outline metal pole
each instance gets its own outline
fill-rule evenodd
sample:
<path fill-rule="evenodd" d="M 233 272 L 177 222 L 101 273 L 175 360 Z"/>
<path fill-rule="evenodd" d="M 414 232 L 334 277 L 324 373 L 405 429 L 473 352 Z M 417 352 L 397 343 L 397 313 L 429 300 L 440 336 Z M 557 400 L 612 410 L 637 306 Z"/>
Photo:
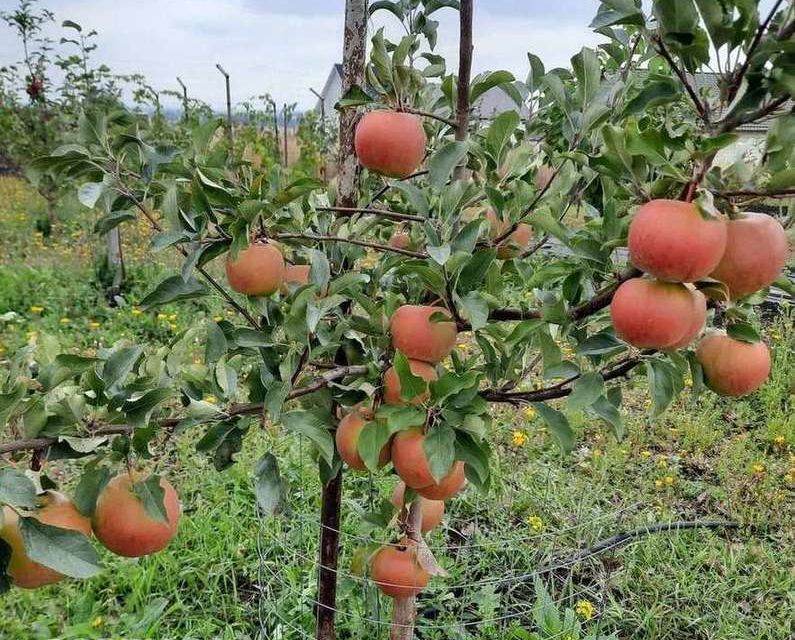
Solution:
<path fill-rule="evenodd" d="M 231 104 L 230 76 L 218 62 L 216 67 L 225 79 L 226 96 L 227 116 L 227 131 L 230 143 L 230 145 L 234 145 L 234 134 Z"/>

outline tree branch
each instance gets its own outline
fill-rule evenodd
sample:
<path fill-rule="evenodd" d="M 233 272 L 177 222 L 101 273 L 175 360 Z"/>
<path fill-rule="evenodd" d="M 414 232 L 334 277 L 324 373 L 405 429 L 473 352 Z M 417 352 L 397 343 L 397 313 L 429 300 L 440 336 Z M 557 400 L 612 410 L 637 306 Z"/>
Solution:
<path fill-rule="evenodd" d="M 731 81 L 727 93 L 727 103 L 731 104 L 736 96 L 742 84 L 742 81 L 749 68 L 754 53 L 761 41 L 764 34 L 773 18 L 784 0 L 777 0 L 766 18 L 759 26 L 746 54 L 744 62 L 732 75 Z"/>
<path fill-rule="evenodd" d="M 365 207 L 365 208 L 329 206 L 331 207 L 316 207 L 316 210 L 321 211 L 334 213 L 342 217 L 351 216 L 357 214 L 369 214 L 393 220 L 401 221 L 424 222 L 426 218 L 416 215 L 406 214 L 375 208 Z"/>
<path fill-rule="evenodd" d="M 748 123 L 755 122 L 773 113 L 786 103 L 789 99 L 789 95 L 785 94 L 745 116 L 736 116 L 722 121 L 718 133 L 724 133 L 729 132 L 738 127 Z"/>
<path fill-rule="evenodd" d="M 308 240 L 320 242 L 326 242 L 324 241 L 345 243 L 374 249 L 380 251 L 391 252 L 416 258 L 424 259 L 428 257 L 427 254 L 382 244 L 330 235 L 321 235 L 298 233 L 280 233 L 272 236 L 274 239 L 287 240 L 293 239 L 298 240 Z"/>
<path fill-rule="evenodd" d="M 579 374 L 550 387 L 534 389 L 527 391 L 507 392 L 497 389 L 485 389 L 480 392 L 481 397 L 490 402 L 511 404 L 515 406 L 535 402 L 540 402 L 565 397 L 572 393 L 571 384 L 579 378 Z M 631 370 L 640 365 L 643 361 L 641 356 L 630 356 L 615 364 L 602 370 L 603 379 L 607 381 L 626 376 Z"/>
<path fill-rule="evenodd" d="M 459 14 L 459 64 L 458 71 L 455 138 L 458 142 L 467 140 L 470 112 L 470 90 L 473 49 L 473 15 L 474 11 L 473 0 L 461 0 Z M 454 173 L 454 180 L 460 180 L 465 175 L 466 164 L 457 166 Z"/>
<path fill-rule="evenodd" d="M 260 330 L 261 326 L 254 316 L 251 314 L 241 305 L 207 272 L 205 268 L 197 265 L 196 269 L 201 275 L 226 301 L 231 306 L 240 314 L 241 314 L 254 329 Z M 148 209 L 133 193 L 126 189 L 122 189 L 122 194 L 131 200 L 142 214 L 147 218 L 152 228 L 159 232 L 163 231 L 162 227 L 153 215 Z M 187 257 L 187 251 L 181 246 L 176 243 L 173 247 L 185 257 Z"/>
<path fill-rule="evenodd" d="M 335 381 L 353 375 L 365 375 L 368 371 L 368 367 L 364 365 L 355 365 L 335 368 L 321 375 L 308 384 L 292 390 L 285 400 L 293 400 L 310 394 L 320 390 Z M 0 455 L 27 450 L 41 450 L 58 443 L 60 437 L 45 437 L 13 441 L 0 445 Z M 232 418 L 244 415 L 253 415 L 261 413 L 263 409 L 262 403 L 248 403 L 234 405 L 227 411 L 219 414 L 219 418 Z M 84 435 L 76 435 L 73 437 L 95 437 L 130 434 L 134 429 L 131 425 L 110 425 L 91 430 Z M 173 428 L 181 422 L 182 418 L 172 418 L 163 418 L 156 422 L 157 426 L 168 429 Z"/>
<path fill-rule="evenodd" d="M 707 106 L 699 97 L 684 71 L 679 66 L 675 61 L 659 36 L 654 36 L 652 42 L 660 55 L 665 59 L 671 69 L 681 81 L 689 97 L 694 104 L 699 115 L 706 125 L 710 125 L 710 120 L 709 111 Z"/>
<path fill-rule="evenodd" d="M 569 320 L 576 321 L 594 314 L 609 305 L 618 286 L 627 280 L 638 276 L 643 273 L 633 267 L 629 267 L 619 274 L 615 282 L 597 291 L 592 298 L 570 309 L 567 315 Z M 541 318 L 541 311 L 537 309 L 500 308 L 490 311 L 489 319 L 495 321 L 520 321 Z M 468 326 L 458 327 L 464 331 Z"/>
<path fill-rule="evenodd" d="M 784 189 L 767 192 L 765 191 L 747 190 L 721 191 L 715 192 L 715 195 L 726 198 L 741 197 L 766 198 L 785 198 L 795 196 L 795 189 Z"/>
<path fill-rule="evenodd" d="M 457 121 L 429 112 L 412 108 L 413 107 L 402 107 L 400 110 L 404 112 L 409 113 L 436 120 L 445 124 L 453 128 L 457 127 Z"/>
<path fill-rule="evenodd" d="M 373 195 L 369 202 L 367 206 L 370 207 L 393 187 L 392 183 L 386 183 L 380 190 Z M 428 174 L 428 170 L 420 170 L 405 177 L 398 180 L 400 182 L 405 181 Z"/>

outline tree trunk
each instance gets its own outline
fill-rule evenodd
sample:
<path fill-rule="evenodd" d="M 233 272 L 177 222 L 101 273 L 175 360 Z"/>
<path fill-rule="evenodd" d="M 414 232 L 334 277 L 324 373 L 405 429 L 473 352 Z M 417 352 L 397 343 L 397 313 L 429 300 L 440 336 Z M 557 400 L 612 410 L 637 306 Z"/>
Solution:
<path fill-rule="evenodd" d="M 460 4 L 459 66 L 457 89 L 456 122 L 455 140 L 464 142 L 468 136 L 468 132 L 470 104 L 470 87 L 473 46 L 473 0 L 462 0 Z M 459 165 L 454 172 L 454 180 L 464 179 L 467 175 L 466 165 Z"/>
<path fill-rule="evenodd" d="M 339 534 L 342 488 L 342 470 L 324 488 L 322 497 L 321 518 L 322 525 L 319 557 L 320 562 L 318 586 L 316 640 L 335 640 L 336 585 L 339 548 Z M 343 52 L 343 93 L 355 84 L 363 84 L 364 77 L 367 24 L 367 0 L 346 0 L 346 7 Z M 357 113 L 354 109 L 342 110 L 340 119 L 339 172 L 337 206 L 356 206 L 358 198 L 358 180 L 357 163 L 354 148 L 354 138 Z"/>
<path fill-rule="evenodd" d="M 343 478 L 341 467 L 336 476 L 325 485 L 322 492 L 320 548 L 319 553 L 318 590 L 316 618 L 316 640 L 335 640 L 336 636 L 335 627 L 335 615 L 338 559 L 339 551 L 339 535 Z"/>

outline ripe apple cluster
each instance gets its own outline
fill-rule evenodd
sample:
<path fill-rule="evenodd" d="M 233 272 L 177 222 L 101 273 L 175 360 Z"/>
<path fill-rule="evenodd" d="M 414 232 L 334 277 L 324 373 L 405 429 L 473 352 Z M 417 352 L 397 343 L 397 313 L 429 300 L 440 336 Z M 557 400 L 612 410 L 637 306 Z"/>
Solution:
<path fill-rule="evenodd" d="M 698 338 L 705 326 L 707 314 L 706 298 L 693 284 L 708 278 L 723 283 L 733 300 L 747 296 L 771 284 L 781 272 L 787 260 L 788 250 L 786 234 L 782 226 L 769 215 L 746 213 L 735 219 L 706 215 L 692 202 L 658 199 L 641 206 L 630 223 L 628 241 L 630 262 L 647 276 L 626 280 L 616 291 L 611 304 L 611 315 L 616 334 L 629 344 L 641 348 L 672 350 L 686 348 Z M 717 331 L 708 333 L 699 344 L 695 355 L 702 366 L 708 387 L 720 395 L 739 396 L 751 393 L 764 383 L 770 373 L 771 361 L 768 347 L 763 342 L 747 343 Z"/>
<path fill-rule="evenodd" d="M 39 498 L 39 507 L 32 517 L 44 524 L 77 532 L 89 538 L 93 534 L 100 543 L 114 554 L 127 557 L 140 557 L 157 552 L 166 547 L 176 534 L 181 508 L 177 494 L 171 483 L 161 477 L 159 484 L 164 493 L 164 505 L 167 517 L 165 521 L 151 517 L 134 491 L 134 485 L 144 479 L 141 474 L 124 472 L 110 480 L 98 497 L 93 516 L 89 518 L 82 514 L 68 497 L 55 491 L 46 491 Z M 20 588 L 33 589 L 62 581 L 64 575 L 31 559 L 26 552 L 20 528 L 19 514 L 7 505 L 3 509 L 0 536 L 12 549 L 7 571 L 14 584 Z"/>

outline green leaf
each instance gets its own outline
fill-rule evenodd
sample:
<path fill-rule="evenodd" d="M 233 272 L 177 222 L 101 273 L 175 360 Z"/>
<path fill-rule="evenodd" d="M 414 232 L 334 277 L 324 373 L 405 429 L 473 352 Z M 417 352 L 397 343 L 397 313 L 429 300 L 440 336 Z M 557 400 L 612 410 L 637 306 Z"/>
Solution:
<path fill-rule="evenodd" d="M 382 85 L 389 85 L 393 84 L 392 66 L 386 46 L 383 26 L 375 34 L 372 38 L 371 57 L 371 62 L 377 78 Z"/>
<path fill-rule="evenodd" d="M 589 372 L 580 376 L 575 382 L 572 391 L 567 400 L 567 405 L 570 409 L 575 411 L 583 409 L 593 404 L 604 392 L 604 381 L 601 374 L 597 372 Z"/>
<path fill-rule="evenodd" d="M 172 397 L 174 393 L 170 388 L 160 387 L 148 391 L 136 399 L 125 401 L 121 407 L 129 423 L 134 427 L 142 427 L 148 424 L 152 412 L 159 404 Z"/>
<path fill-rule="evenodd" d="M 74 497 L 74 503 L 79 512 L 88 517 L 92 517 L 94 513 L 97 499 L 100 494 L 110 479 L 111 474 L 110 469 L 103 467 L 99 467 L 86 470 L 82 475 L 75 490 Z"/>
<path fill-rule="evenodd" d="M 106 234 L 113 229 L 124 222 L 136 219 L 136 214 L 130 210 L 120 210 L 118 211 L 114 211 L 100 218 L 96 223 L 94 227 L 94 232 L 101 235 Z"/>
<path fill-rule="evenodd" d="M 682 96 L 681 88 L 671 77 L 662 77 L 644 85 L 640 92 L 627 102 L 623 110 L 622 116 L 640 113 L 644 112 L 651 108 L 680 100 Z"/>
<path fill-rule="evenodd" d="M 515 111 L 509 110 L 500 114 L 493 120 L 486 133 L 486 146 L 496 163 L 500 163 L 505 146 L 509 142 L 520 122 L 520 115 Z"/>
<path fill-rule="evenodd" d="M 426 249 L 430 257 L 438 264 L 442 266 L 448 261 L 451 255 L 451 248 L 449 244 L 445 244 L 441 246 L 427 246 Z"/>
<path fill-rule="evenodd" d="M 477 289 L 481 286 L 488 272 L 496 257 L 496 249 L 492 248 L 477 251 L 462 269 L 459 275 L 457 285 L 457 289 L 459 293 L 464 294 Z"/>
<path fill-rule="evenodd" d="M 137 346 L 120 348 L 111 355 L 104 364 L 101 377 L 107 390 L 122 382 L 131 371 L 143 352 L 142 348 Z"/>
<path fill-rule="evenodd" d="M 226 336 L 217 323 L 213 322 L 208 322 L 207 327 L 207 342 L 205 348 L 205 359 L 207 363 L 215 363 L 228 352 L 228 342 Z"/>
<path fill-rule="evenodd" d="M 378 471 L 381 451 L 395 432 L 387 421 L 378 419 L 366 422 L 359 434 L 359 438 L 357 444 L 357 450 L 365 465 L 370 471 Z"/>
<path fill-rule="evenodd" d="M 767 186 L 768 190 L 775 191 L 787 189 L 791 189 L 795 183 L 795 168 L 791 169 L 787 169 L 774 174 L 770 179 Z"/>
<path fill-rule="evenodd" d="M 493 88 L 503 84 L 513 82 L 515 79 L 512 73 L 504 70 L 500 70 L 492 72 L 488 72 L 480 75 L 473 79 L 470 91 L 470 100 L 473 105 L 481 95 Z"/>
<path fill-rule="evenodd" d="M 565 415 L 561 412 L 543 403 L 533 403 L 533 405 L 547 425 L 553 438 L 562 451 L 567 454 L 572 451 L 575 443 L 574 433 Z"/>
<path fill-rule="evenodd" d="M 140 302 L 140 306 L 149 309 L 174 302 L 192 299 L 204 296 L 208 294 L 208 290 L 206 286 L 191 277 L 187 281 L 180 275 L 175 275 L 167 278 L 158 284 L 155 289 L 146 295 Z"/>
<path fill-rule="evenodd" d="M 97 553 L 85 536 L 77 531 L 63 529 L 42 523 L 31 517 L 20 518 L 20 530 L 26 553 L 30 559 L 69 577 L 84 579 L 98 574 L 102 568 Z"/>
<path fill-rule="evenodd" d="M 465 142 L 457 141 L 451 141 L 441 147 L 431 155 L 428 163 L 429 169 L 429 179 L 431 186 L 438 191 L 447 182 L 456 166 L 457 166 L 463 161 L 467 154 L 467 146 Z"/>
<path fill-rule="evenodd" d="M 429 203 L 426 195 L 421 189 L 414 185 L 404 181 L 395 181 L 390 183 L 391 188 L 402 193 L 406 198 L 411 206 L 418 215 L 427 217 L 429 213 Z"/>
<path fill-rule="evenodd" d="M 330 279 L 331 271 L 330 265 L 328 259 L 324 253 L 315 249 L 309 250 L 311 264 L 309 281 L 317 286 L 322 293 L 326 288 Z"/>
<path fill-rule="evenodd" d="M 596 16 L 590 25 L 591 29 L 595 30 L 610 26 L 621 25 L 627 25 L 644 26 L 645 22 L 643 18 L 640 0 L 603 0 Z"/>
<path fill-rule="evenodd" d="M 736 340 L 748 343 L 756 343 L 761 340 L 761 336 L 754 326 L 746 322 L 735 321 L 727 325 L 726 329 L 728 336 Z"/>
<path fill-rule="evenodd" d="M 255 487 L 255 495 L 259 509 L 264 514 L 270 516 L 282 511 L 286 504 L 287 485 L 283 480 L 280 473 L 277 459 L 272 453 L 268 452 L 259 459 L 254 467 Z"/>
<path fill-rule="evenodd" d="M 601 65 L 599 60 L 595 51 L 584 46 L 579 53 L 572 57 L 571 61 L 574 72 L 577 79 L 577 95 L 578 103 L 583 109 L 594 100 L 599 90 L 601 82 Z"/>
<path fill-rule="evenodd" d="M 34 508 L 36 505 L 36 488 L 32 481 L 23 473 L 16 469 L 5 467 L 0 470 L 0 503 L 17 507 Z"/>
<path fill-rule="evenodd" d="M 405 16 L 399 2 L 394 2 L 387 0 L 377 0 L 368 6 L 369 15 L 373 15 L 377 10 L 386 10 L 392 13 L 401 21 L 403 21 Z"/>
<path fill-rule="evenodd" d="M 391 432 L 393 433 L 415 427 L 419 427 L 424 425 L 426 421 L 426 410 L 411 405 L 397 406 L 382 405 L 378 410 L 376 416 L 380 420 L 385 420 L 387 423 Z"/>
<path fill-rule="evenodd" d="M 447 475 L 455 461 L 455 451 L 456 433 L 454 429 L 446 424 L 436 424 L 426 435 L 423 442 L 423 449 L 426 456 L 431 474 L 438 483 Z"/>
<path fill-rule="evenodd" d="M 80 186 L 78 190 L 78 199 L 81 204 L 90 209 L 94 208 L 98 200 L 102 195 L 105 189 L 105 184 L 102 182 L 88 182 Z"/>
<path fill-rule="evenodd" d="M 400 381 L 400 391 L 401 399 L 407 402 L 411 402 L 416 397 L 421 395 L 427 391 L 428 385 L 424 378 L 415 375 L 411 372 L 409 360 L 402 352 L 397 351 L 393 361 L 393 365 Z"/>
<path fill-rule="evenodd" d="M 576 350 L 579 355 L 587 355 L 591 356 L 600 355 L 617 352 L 626 348 L 625 345 L 618 340 L 611 333 L 598 333 L 589 337 L 583 341 L 577 346 Z"/>
<path fill-rule="evenodd" d="M 672 365 L 656 358 L 651 358 L 646 361 L 646 367 L 648 383 L 652 396 L 653 405 L 652 408 L 652 416 L 657 416 L 664 412 L 672 401 L 676 392 L 676 386 L 673 369 Z"/>
<path fill-rule="evenodd" d="M 608 425 L 615 436 L 620 439 L 625 435 L 625 432 L 618 407 L 609 401 L 605 395 L 600 397 L 587 408 L 587 411 L 594 414 L 601 419 Z"/>
<path fill-rule="evenodd" d="M 307 436 L 316 446 L 324 461 L 331 467 L 333 461 L 335 448 L 333 439 L 329 430 L 330 422 L 330 416 L 316 411 L 297 410 L 282 414 L 282 423 L 287 430 Z"/>
<path fill-rule="evenodd" d="M 461 315 L 470 323 L 472 331 L 476 331 L 483 328 L 488 325 L 489 308 L 487 303 L 482 294 L 478 291 L 471 291 L 465 296 L 458 299 Z"/>
<path fill-rule="evenodd" d="M 132 491 L 142 504 L 149 517 L 161 522 L 168 522 L 168 514 L 165 505 L 165 491 L 161 484 L 161 478 L 157 475 L 151 475 L 144 480 L 133 483 L 132 487 Z"/>
<path fill-rule="evenodd" d="M 489 456 L 490 457 L 490 448 L 487 440 L 478 440 L 469 433 L 457 431 L 455 447 L 456 455 L 456 459 L 466 462 L 465 473 L 468 479 L 473 482 L 480 488 L 487 488 L 490 474 Z"/>
<path fill-rule="evenodd" d="M 278 422 L 281 416 L 283 406 L 292 389 L 292 386 L 289 381 L 274 380 L 268 386 L 265 398 L 263 402 L 263 412 L 274 422 Z"/>

